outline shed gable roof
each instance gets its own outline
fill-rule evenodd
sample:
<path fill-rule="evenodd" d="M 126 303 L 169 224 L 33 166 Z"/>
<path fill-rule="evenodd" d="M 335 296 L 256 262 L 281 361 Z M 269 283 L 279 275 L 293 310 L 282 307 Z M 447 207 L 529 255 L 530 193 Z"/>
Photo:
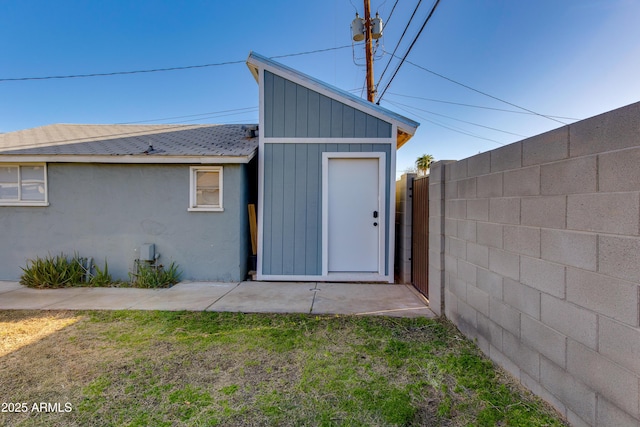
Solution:
<path fill-rule="evenodd" d="M 61 156 L 67 159 L 75 157 L 118 157 L 127 156 L 145 163 L 153 163 L 155 159 L 174 157 L 230 157 L 248 160 L 254 156 L 257 149 L 257 138 L 248 138 L 242 125 L 89 125 L 55 124 L 11 133 L 0 134 L 0 157 L 41 156 Z"/>
<path fill-rule="evenodd" d="M 293 78 L 296 82 L 312 90 L 322 93 L 340 102 L 350 105 L 359 110 L 378 118 L 388 121 L 397 125 L 397 148 L 399 148 L 405 143 L 414 135 L 419 123 L 398 114 L 385 108 L 360 98 L 350 93 L 286 66 L 254 52 L 251 52 L 247 60 L 247 65 L 258 83 L 260 84 L 259 75 L 259 69 L 263 68 L 279 76 L 286 78 Z"/>

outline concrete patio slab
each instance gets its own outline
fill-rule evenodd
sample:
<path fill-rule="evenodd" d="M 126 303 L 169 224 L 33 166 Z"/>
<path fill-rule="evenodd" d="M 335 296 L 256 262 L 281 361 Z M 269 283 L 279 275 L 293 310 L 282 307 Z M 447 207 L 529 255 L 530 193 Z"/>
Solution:
<path fill-rule="evenodd" d="M 19 282 L 15 281 L 0 281 L 0 294 L 11 291 L 19 289 L 23 288 L 22 287 Z"/>
<path fill-rule="evenodd" d="M 242 282 L 234 289 L 206 310 L 211 311 L 224 311 L 274 313 L 309 313 L 313 304 L 315 283 L 269 282 Z"/>
<path fill-rule="evenodd" d="M 47 309 L 52 305 L 67 301 L 84 293 L 89 289 L 83 288 L 47 289 L 32 289 L 19 285 L 20 287 L 11 291 L 3 292 L 0 296 L 0 309 Z"/>
<path fill-rule="evenodd" d="M 133 305 L 137 304 L 158 294 L 161 290 L 151 289 L 119 288 L 79 288 L 82 292 L 70 298 L 65 299 L 49 305 L 44 308 L 48 309 L 93 310 L 109 310 L 130 309 Z"/>
<path fill-rule="evenodd" d="M 218 300 L 239 285 L 239 283 L 188 282 L 182 282 L 168 289 L 163 289 L 159 292 L 151 297 L 134 304 L 130 309 L 141 310 L 155 310 L 178 311 L 182 310 L 193 311 L 202 311 Z"/>
<path fill-rule="evenodd" d="M 329 283 L 317 283 L 316 296 L 311 313 L 316 314 L 378 315 L 401 317 L 436 317 L 434 313 L 428 308 L 426 299 L 405 285 L 379 284 Z"/>

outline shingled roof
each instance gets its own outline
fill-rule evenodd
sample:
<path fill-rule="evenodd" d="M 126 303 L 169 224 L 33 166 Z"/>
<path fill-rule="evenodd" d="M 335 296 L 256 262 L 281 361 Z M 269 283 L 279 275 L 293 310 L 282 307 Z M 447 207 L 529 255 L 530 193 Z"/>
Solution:
<path fill-rule="evenodd" d="M 233 158 L 239 162 L 246 162 L 255 155 L 258 145 L 257 137 L 250 137 L 246 129 L 248 125 L 233 124 L 217 125 L 89 125 L 55 124 L 11 133 L 0 134 L 0 159 L 14 158 L 23 161 L 27 158 L 44 158 L 48 161 L 83 161 L 88 158 L 92 161 L 117 162 L 125 158 L 130 162 L 154 163 L 177 160 L 186 161 L 193 158 L 209 158 L 208 162 L 223 158 Z"/>

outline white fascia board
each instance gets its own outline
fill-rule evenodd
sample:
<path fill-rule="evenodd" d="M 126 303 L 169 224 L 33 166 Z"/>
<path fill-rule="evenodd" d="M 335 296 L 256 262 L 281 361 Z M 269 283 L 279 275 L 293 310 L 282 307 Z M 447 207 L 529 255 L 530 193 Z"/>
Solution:
<path fill-rule="evenodd" d="M 343 90 L 328 84 L 255 53 L 251 52 L 247 60 L 247 63 L 255 78 L 256 74 L 252 67 L 260 68 L 287 79 L 317 92 L 330 98 L 335 99 L 345 104 L 379 119 L 397 125 L 397 128 L 413 136 L 419 125 L 419 123 L 377 105 L 361 99 Z"/>
<path fill-rule="evenodd" d="M 67 163 L 100 163 L 123 164 L 244 164 L 249 163 L 256 154 L 255 150 L 251 155 L 245 156 L 153 156 L 123 155 L 4 155 L 0 154 L 0 162 L 25 163 L 23 162 Z"/>
<path fill-rule="evenodd" d="M 307 137 L 303 138 L 291 137 L 269 137 L 267 138 L 262 138 L 260 142 L 264 144 L 271 143 L 290 143 L 313 144 L 393 144 L 396 142 L 394 138 L 337 138 L 325 137 L 311 138 Z"/>

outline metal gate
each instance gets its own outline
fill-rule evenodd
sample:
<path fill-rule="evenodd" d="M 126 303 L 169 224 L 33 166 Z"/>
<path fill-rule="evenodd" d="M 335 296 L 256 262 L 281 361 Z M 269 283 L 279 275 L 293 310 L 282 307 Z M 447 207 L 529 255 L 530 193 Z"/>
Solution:
<path fill-rule="evenodd" d="M 429 249 L 428 241 L 429 211 L 429 176 L 414 179 L 412 189 L 412 253 L 411 257 L 412 261 L 412 283 L 414 287 L 428 298 L 428 267 L 429 261 L 428 257 Z"/>

